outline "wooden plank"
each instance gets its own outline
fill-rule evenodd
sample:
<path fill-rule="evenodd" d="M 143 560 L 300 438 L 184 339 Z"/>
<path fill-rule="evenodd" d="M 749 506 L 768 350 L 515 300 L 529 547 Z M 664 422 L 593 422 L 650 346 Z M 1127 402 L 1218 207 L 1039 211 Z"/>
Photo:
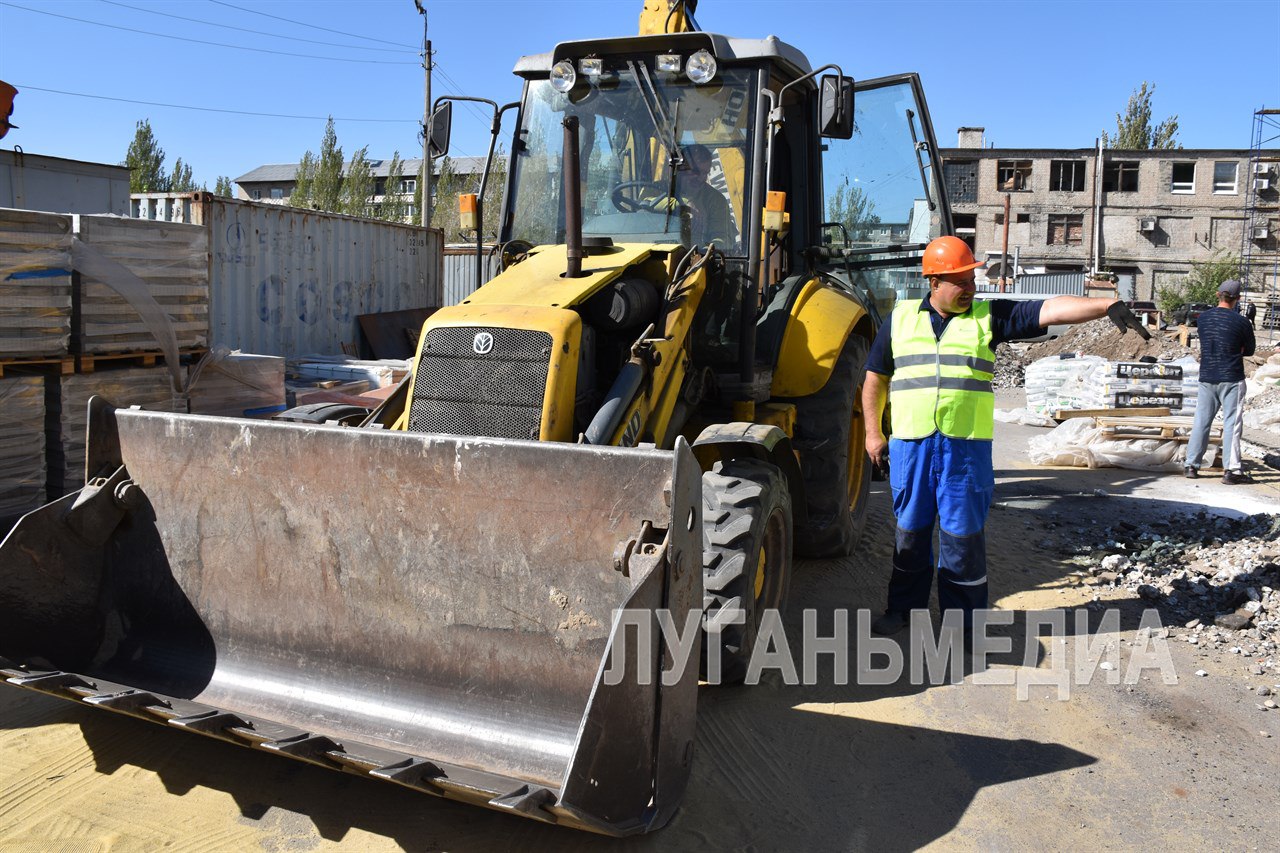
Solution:
<path fill-rule="evenodd" d="M 75 373 L 75 360 L 73 356 L 61 356 L 18 358 L 10 358 L 0 359 L 0 378 L 4 377 L 6 368 L 14 369 L 34 367 L 44 365 L 58 365 L 61 376 Z"/>
<path fill-rule="evenodd" d="M 1054 420 L 1061 421 L 1073 418 L 1084 417 L 1098 418 L 1103 417 L 1123 418 L 1142 417 L 1166 417 L 1170 415 L 1170 409 L 1166 407 L 1146 407 L 1144 408 L 1129 408 L 1119 409 L 1113 408 L 1062 410 L 1057 410 L 1053 416 Z"/>
<path fill-rule="evenodd" d="M 85 353 L 78 356 L 79 372 L 84 374 L 93 373 L 97 368 L 108 365 L 115 367 L 137 366 L 150 367 L 163 361 L 165 355 L 159 351 L 135 351 L 115 353 Z M 184 356 L 200 356 L 207 352 L 207 348 L 201 347 L 179 349 L 179 361 Z"/>

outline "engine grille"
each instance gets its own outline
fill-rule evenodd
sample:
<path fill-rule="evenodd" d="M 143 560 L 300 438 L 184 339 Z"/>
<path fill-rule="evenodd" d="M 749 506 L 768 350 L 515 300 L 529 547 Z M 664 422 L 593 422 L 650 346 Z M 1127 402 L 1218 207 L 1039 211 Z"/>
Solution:
<path fill-rule="evenodd" d="M 547 332 L 502 328 L 454 327 L 429 330 L 414 380 L 414 394 L 410 406 L 409 429 L 413 431 L 503 438 L 534 439 L 538 438 L 553 339 Z M 492 347 L 484 352 L 484 334 L 492 336 Z"/>

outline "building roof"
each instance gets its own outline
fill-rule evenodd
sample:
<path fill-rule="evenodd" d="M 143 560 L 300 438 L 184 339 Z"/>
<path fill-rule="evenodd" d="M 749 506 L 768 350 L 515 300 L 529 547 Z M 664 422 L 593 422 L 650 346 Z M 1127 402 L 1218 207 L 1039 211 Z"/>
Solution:
<path fill-rule="evenodd" d="M 966 148 L 950 147 L 939 149 L 938 153 L 943 159 L 956 160 L 987 158 L 1009 159 L 1016 155 L 1031 157 L 1071 157 L 1092 156 L 1096 154 L 1097 148 Z M 1103 152 L 1110 160 L 1118 157 L 1125 159 L 1143 158 L 1150 159 L 1189 160 L 1213 157 L 1235 157 L 1244 159 L 1251 158 L 1251 149 L 1130 149 L 1104 148 Z"/>
<path fill-rule="evenodd" d="M 291 182 L 295 180 L 298 164 L 269 164 L 258 167 L 233 180 L 238 184 L 276 182 Z M 485 157 L 453 157 L 448 159 L 455 172 L 463 174 L 479 174 L 483 169 Z M 386 177 L 390 173 L 391 159 L 369 159 L 371 174 L 375 177 Z M 421 168 L 421 158 L 402 160 L 402 174 L 406 177 L 414 177 Z M 433 164 L 433 174 L 439 174 L 443 160 L 435 160 Z"/>

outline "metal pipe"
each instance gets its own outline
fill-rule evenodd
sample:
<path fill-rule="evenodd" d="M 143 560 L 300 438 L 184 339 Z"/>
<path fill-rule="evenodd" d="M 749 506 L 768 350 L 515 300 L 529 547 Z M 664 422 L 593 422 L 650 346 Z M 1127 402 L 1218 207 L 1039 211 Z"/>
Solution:
<path fill-rule="evenodd" d="M 1103 164 L 1103 143 L 1100 137 L 1097 142 L 1097 152 L 1095 165 L 1094 186 L 1094 211 L 1092 251 L 1090 274 L 1095 275 L 1101 267 L 1100 249 L 1101 223 L 1101 193 Z"/>
<path fill-rule="evenodd" d="M 582 212 L 579 140 L 579 119 L 571 115 L 564 118 L 563 169 L 566 227 L 566 244 L 567 266 L 566 277 L 571 278 L 581 277 L 583 252 L 582 235 Z"/>
<path fill-rule="evenodd" d="M 999 283 L 999 292 L 1004 293 L 1006 289 L 1006 283 L 1009 276 L 1008 263 L 1008 252 L 1009 230 L 1011 211 L 1011 193 L 1005 193 L 1004 198 L 1003 231 L 1001 276 Z"/>
<path fill-rule="evenodd" d="M 763 232 L 763 211 L 767 187 L 765 179 L 766 167 L 765 147 L 766 127 L 769 123 L 770 100 L 762 94 L 758 101 L 754 132 L 751 180 L 752 199 L 748 207 L 748 222 L 744 237 L 748 247 L 747 277 L 742 290 L 740 325 L 740 348 L 739 359 L 740 379 L 747 393 L 754 383 L 756 323 L 756 309 L 765 273 L 763 266 L 765 259 L 762 249 Z"/>

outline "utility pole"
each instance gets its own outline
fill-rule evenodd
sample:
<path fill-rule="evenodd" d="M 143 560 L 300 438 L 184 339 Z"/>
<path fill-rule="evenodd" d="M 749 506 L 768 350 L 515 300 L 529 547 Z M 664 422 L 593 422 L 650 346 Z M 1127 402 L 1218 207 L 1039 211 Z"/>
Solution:
<path fill-rule="evenodd" d="M 415 6 L 423 18 L 424 25 L 423 48 L 424 88 L 424 109 L 422 127 L 422 226 L 429 229 L 432 217 L 432 166 L 429 154 L 429 128 L 431 104 L 431 80 L 432 58 L 431 42 L 428 36 L 428 23 L 427 12 L 421 0 L 415 0 Z"/>

